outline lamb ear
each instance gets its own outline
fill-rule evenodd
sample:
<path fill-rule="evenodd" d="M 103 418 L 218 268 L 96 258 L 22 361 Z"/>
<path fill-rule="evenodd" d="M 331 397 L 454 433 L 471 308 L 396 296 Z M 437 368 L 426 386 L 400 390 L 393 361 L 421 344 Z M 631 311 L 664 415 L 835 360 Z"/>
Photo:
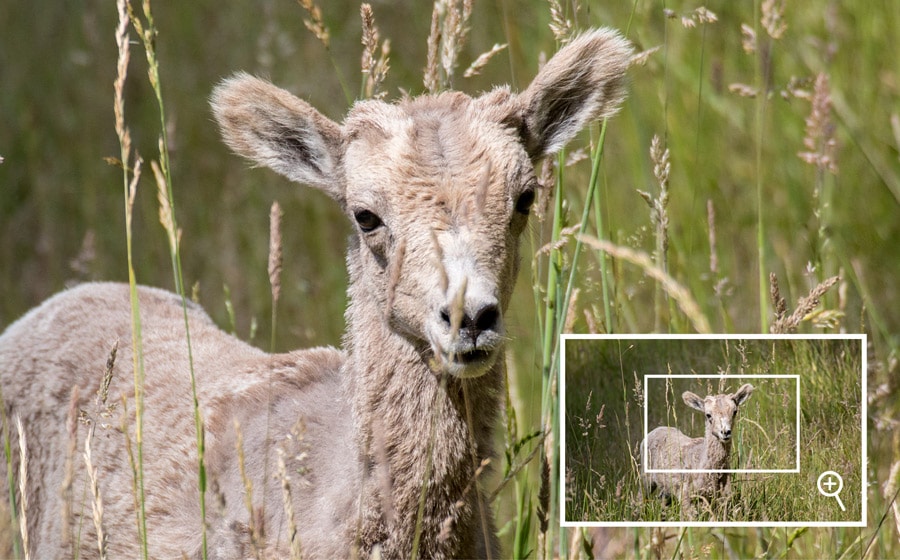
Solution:
<path fill-rule="evenodd" d="M 732 395 L 732 398 L 737 405 L 739 406 L 749 398 L 753 392 L 754 388 L 751 384 L 744 384 L 739 388 L 737 392 Z"/>
<path fill-rule="evenodd" d="M 225 80 L 214 89 L 211 99 L 211 105 L 225 142 L 232 150 L 260 165 L 265 166 L 294 181 L 319 188 L 342 204 L 344 196 L 339 170 L 343 153 L 341 129 L 338 125 L 322 115 L 307 103 L 268 82 L 241 72 Z"/>
<path fill-rule="evenodd" d="M 560 50 L 548 61 L 529 86 L 519 97 L 522 135 L 526 150 L 532 159 L 557 152 L 590 122 L 596 119 L 613 115 L 625 97 L 625 72 L 633 55 L 631 45 L 615 31 L 608 29 L 599 29 L 582 34 Z"/>
<path fill-rule="evenodd" d="M 690 407 L 705 413 L 704 400 L 697 395 L 689 391 L 685 391 L 682 396 L 684 402 Z"/>

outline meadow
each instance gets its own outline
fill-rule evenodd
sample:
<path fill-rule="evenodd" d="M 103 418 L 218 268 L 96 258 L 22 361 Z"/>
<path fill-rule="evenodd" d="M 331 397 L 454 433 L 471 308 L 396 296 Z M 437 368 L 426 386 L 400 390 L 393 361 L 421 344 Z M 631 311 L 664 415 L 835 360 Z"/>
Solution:
<path fill-rule="evenodd" d="M 897 428 L 900 376 L 900 289 L 900 61 L 890 54 L 900 42 L 900 14 L 892 1 L 816 0 L 800 4 L 763 0 L 705 5 L 670 1 L 560 2 L 495 0 L 474 3 L 451 87 L 473 94 L 507 83 L 521 90 L 542 62 L 577 30 L 604 25 L 620 29 L 641 54 L 630 71 L 629 97 L 617 117 L 594 125 L 554 161 L 541 162 L 542 189 L 525 238 L 523 266 L 509 315 L 508 400 L 498 437 L 495 513 L 508 556 L 540 558 L 598 556 L 640 558 L 900 558 L 900 432 Z M 341 0 L 321 4 L 318 17 L 308 1 L 266 0 L 253 3 L 194 2 L 153 4 L 153 32 L 146 43 L 130 28 L 131 60 L 120 92 L 133 147 L 147 160 L 127 229 L 120 147 L 113 107 L 117 62 L 115 1 L 89 0 L 71 6 L 41 0 L 0 5 L 0 330 L 52 293 L 81 281 L 128 280 L 130 267 L 138 283 L 175 289 L 179 283 L 223 328 L 263 348 L 279 350 L 340 342 L 346 298 L 343 254 L 351 226 L 328 198 L 263 170 L 253 170 L 221 144 L 207 103 L 213 85 L 239 69 L 263 76 L 305 99 L 337 122 L 356 98 L 368 96 L 361 60 L 359 3 Z M 866 333 L 868 337 L 868 527 L 722 529 L 663 527 L 588 529 L 560 527 L 559 413 L 558 369 L 561 333 Z M 402 0 L 372 3 L 381 41 L 389 39 L 389 68 L 381 85 L 387 99 L 423 92 L 432 4 Z M 282 208 L 283 273 L 276 317 L 268 276 L 270 207 L 275 200 Z M 161 227 L 157 188 L 149 163 L 165 161 L 177 231 Z M 495 45 L 505 45 L 471 78 L 463 70 Z M 148 47 L 158 65 L 157 90 L 148 78 Z M 609 499 L 578 501 L 611 515 Z M 620 393 L 625 387 L 619 376 L 604 381 Z M 440 1 L 444 14 L 459 3 Z M 149 23 L 135 2 L 137 20 Z M 177 235 L 178 259 L 170 250 Z"/>

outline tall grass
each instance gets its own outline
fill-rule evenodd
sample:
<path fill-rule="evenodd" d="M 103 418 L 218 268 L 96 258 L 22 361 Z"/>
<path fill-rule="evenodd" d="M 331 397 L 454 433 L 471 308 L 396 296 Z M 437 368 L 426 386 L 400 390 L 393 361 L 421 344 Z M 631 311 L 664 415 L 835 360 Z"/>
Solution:
<path fill-rule="evenodd" d="M 159 219 L 166 233 L 176 293 L 181 298 L 196 437 L 201 543 L 202 558 L 207 558 L 206 493 L 206 470 L 204 462 L 205 439 L 203 422 L 198 399 L 188 316 L 187 297 L 184 285 L 180 247 L 180 232 L 176 218 L 169 150 L 168 128 L 160 78 L 160 69 L 155 46 L 158 33 L 152 13 L 150 0 L 142 0 L 142 18 L 135 13 L 130 0 L 118 0 L 120 22 L 117 31 L 117 43 L 121 57 L 115 87 L 116 128 L 120 141 L 124 179 L 130 190 L 126 192 L 126 227 L 128 242 L 129 281 L 134 321 L 132 337 L 135 349 L 135 419 L 138 485 L 140 494 L 137 498 L 143 558 L 149 557 L 147 533 L 143 471 L 142 419 L 143 411 L 143 370 L 141 346 L 141 336 L 137 290 L 131 252 L 131 216 L 139 173 L 136 166 L 132 184 L 128 183 L 128 163 L 130 155 L 130 136 L 124 125 L 124 105 L 122 98 L 129 57 L 127 23 L 131 24 L 142 43 L 148 64 L 148 79 L 157 103 L 159 118 L 158 162 L 154 161 L 151 165 L 156 182 L 159 205 Z"/>
<path fill-rule="evenodd" d="M 116 79 L 114 83 L 114 99 L 115 129 L 119 142 L 121 158 L 119 162 L 123 175 L 123 191 L 125 207 L 125 227 L 128 281 L 129 285 L 132 323 L 132 348 L 135 396 L 135 442 L 137 462 L 132 462 L 135 484 L 135 494 L 138 534 L 143 559 L 149 558 L 148 546 L 144 487 L 143 450 L 143 409 L 144 367 L 140 311 L 133 254 L 133 212 L 142 161 L 138 153 L 134 152 L 134 169 L 129 169 L 132 153 L 130 132 L 125 123 L 124 89 L 130 56 L 128 25 L 128 13 L 130 9 L 127 0 L 117 0 L 119 21 L 116 30 L 116 42 L 118 50 L 118 59 Z M 129 457 L 131 453 L 129 444 Z"/>

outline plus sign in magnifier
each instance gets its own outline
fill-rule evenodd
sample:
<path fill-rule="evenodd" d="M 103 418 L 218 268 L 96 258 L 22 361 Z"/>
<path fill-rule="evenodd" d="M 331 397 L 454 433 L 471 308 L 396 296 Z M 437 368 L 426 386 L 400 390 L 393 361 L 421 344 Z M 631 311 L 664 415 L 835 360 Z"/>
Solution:
<path fill-rule="evenodd" d="M 818 490 L 824 497 L 834 497 L 843 512 L 846 508 L 839 496 L 843 486 L 843 480 L 841 476 L 834 471 L 825 471 L 818 476 L 817 485 Z"/>

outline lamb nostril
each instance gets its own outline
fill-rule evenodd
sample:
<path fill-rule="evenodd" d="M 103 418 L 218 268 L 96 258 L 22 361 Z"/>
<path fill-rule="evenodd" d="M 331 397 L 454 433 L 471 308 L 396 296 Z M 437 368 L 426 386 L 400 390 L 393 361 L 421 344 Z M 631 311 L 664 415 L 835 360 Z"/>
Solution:
<path fill-rule="evenodd" d="M 494 329 L 498 322 L 500 315 L 499 311 L 496 305 L 491 304 L 485 306 L 477 312 L 474 322 L 474 329 L 478 332 Z"/>
<path fill-rule="evenodd" d="M 440 310 L 440 317 L 444 324 L 449 327 L 451 324 L 451 318 L 450 313 L 448 308 L 445 307 Z"/>

